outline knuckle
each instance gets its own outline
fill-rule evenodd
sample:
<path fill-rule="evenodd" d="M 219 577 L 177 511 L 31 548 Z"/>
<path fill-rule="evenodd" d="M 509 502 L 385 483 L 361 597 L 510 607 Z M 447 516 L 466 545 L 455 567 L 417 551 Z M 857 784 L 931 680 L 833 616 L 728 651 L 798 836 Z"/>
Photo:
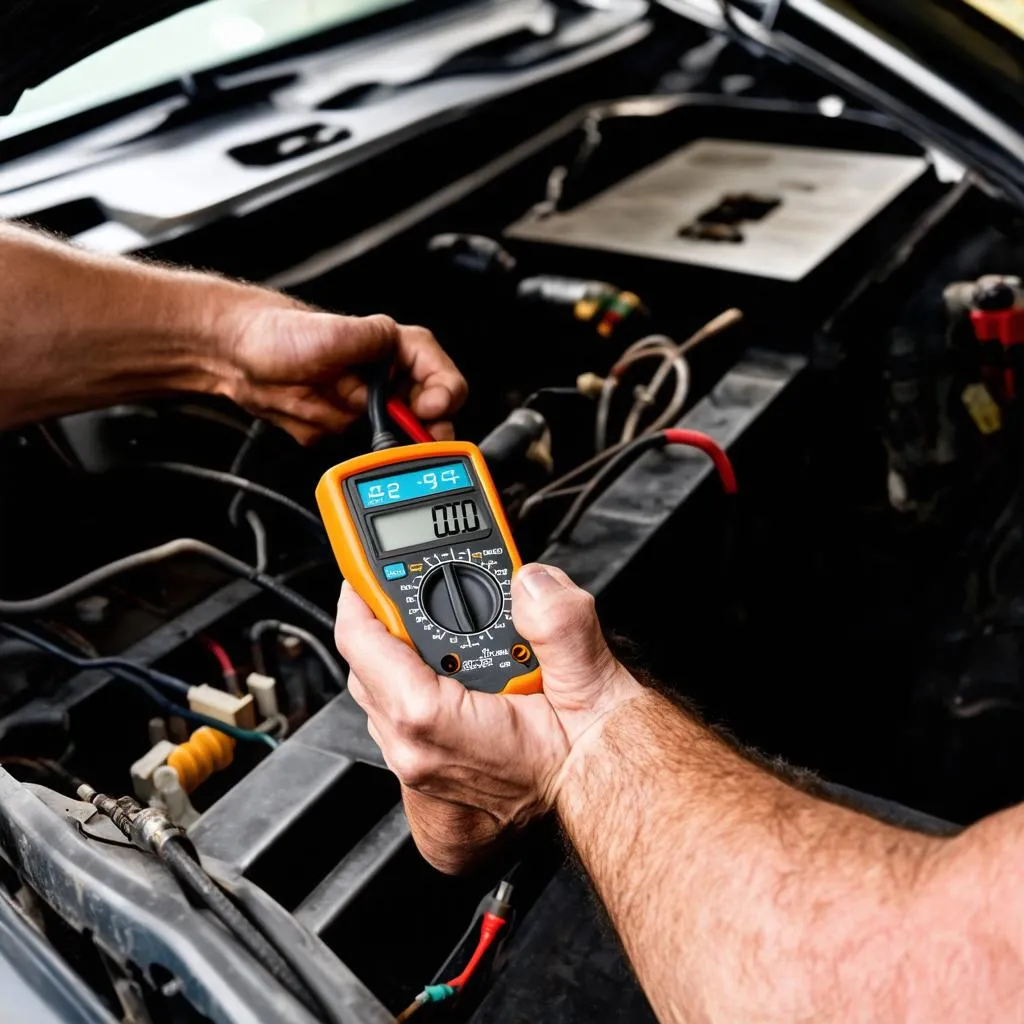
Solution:
<path fill-rule="evenodd" d="M 411 740 L 421 740 L 430 735 L 437 721 L 437 708 L 433 702 L 423 698 L 417 697 L 405 699 L 396 711 L 393 720 L 393 726 L 399 734 Z"/>
<path fill-rule="evenodd" d="M 386 752 L 386 759 L 392 771 L 404 785 L 414 789 L 426 784 L 431 774 L 431 766 L 430 761 L 425 752 L 413 744 L 399 741 L 392 744 Z"/>
<path fill-rule="evenodd" d="M 370 703 L 366 689 L 358 678 L 354 673 L 350 673 L 348 679 L 347 686 L 349 694 L 359 707 L 369 714 L 370 707 Z M 368 718 L 368 729 L 371 729 L 372 724 Z"/>
<path fill-rule="evenodd" d="M 429 343 L 436 343 L 433 333 L 427 328 L 417 324 L 405 325 L 400 328 L 408 338 L 418 344 Z"/>
<path fill-rule="evenodd" d="M 348 655 L 347 632 L 345 620 L 344 598 L 339 604 L 339 609 L 335 624 L 334 636 L 336 648 L 341 656 L 347 661 L 351 660 Z"/>
<path fill-rule="evenodd" d="M 542 638 L 548 640 L 564 639 L 589 627 L 594 615 L 594 602 L 591 595 L 583 591 L 577 593 L 567 592 L 545 608 L 541 628 Z"/>
<path fill-rule="evenodd" d="M 390 316 L 386 314 L 375 314 L 368 318 L 375 329 L 379 330 L 381 334 L 389 337 L 397 335 L 399 328 L 395 320 Z"/>

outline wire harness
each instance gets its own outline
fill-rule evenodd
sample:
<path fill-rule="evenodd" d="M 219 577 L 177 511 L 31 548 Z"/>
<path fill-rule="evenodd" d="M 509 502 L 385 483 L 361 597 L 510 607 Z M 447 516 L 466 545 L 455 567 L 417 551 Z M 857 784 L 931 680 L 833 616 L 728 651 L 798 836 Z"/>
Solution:
<path fill-rule="evenodd" d="M 118 679 L 134 686 L 146 695 L 155 704 L 167 713 L 211 727 L 239 740 L 260 743 L 275 749 L 278 744 L 274 738 L 260 731 L 239 728 L 192 709 L 164 696 L 156 687 L 161 686 L 187 698 L 190 686 L 187 682 L 147 666 L 116 657 L 98 658 L 79 656 L 26 629 L 0 620 L 0 630 L 36 647 L 66 663 L 85 670 L 105 670 Z"/>
<path fill-rule="evenodd" d="M 685 406 L 690 386 L 690 370 L 686 357 L 695 347 L 737 325 L 745 315 L 737 308 L 730 308 L 713 318 L 678 345 L 665 335 L 652 335 L 637 342 L 625 351 L 605 379 L 588 374 L 579 379 L 587 382 L 586 390 L 578 385 L 579 393 L 595 393 L 598 402 L 595 420 L 595 455 L 581 464 L 537 490 L 519 508 L 519 519 L 523 520 L 545 502 L 580 492 L 584 488 L 578 481 L 597 470 L 628 447 L 634 439 L 656 435 L 676 421 Z M 646 385 L 638 388 L 618 441 L 609 444 L 608 438 L 613 398 L 622 378 L 635 364 L 660 356 L 661 362 Z M 676 384 L 667 406 L 654 420 L 641 429 L 643 418 L 653 404 L 670 374 L 675 374 Z"/>
<path fill-rule="evenodd" d="M 507 925 L 510 917 L 513 885 L 504 879 L 485 903 L 477 945 L 463 970 L 445 983 L 427 985 L 396 1019 L 395 1024 L 401 1024 L 408 1020 L 424 1006 L 446 1000 L 455 996 L 469 983 L 501 930 Z"/>
<path fill-rule="evenodd" d="M 588 507 L 608 484 L 619 475 L 645 451 L 670 445 L 678 445 L 698 449 L 710 457 L 718 473 L 722 487 L 726 494 L 735 495 L 738 491 L 737 479 L 729 457 L 721 447 L 708 435 L 698 431 L 675 428 L 660 431 L 656 434 L 645 436 L 620 448 L 611 460 L 606 463 L 579 494 L 551 535 L 550 542 L 558 542 L 568 538 Z"/>

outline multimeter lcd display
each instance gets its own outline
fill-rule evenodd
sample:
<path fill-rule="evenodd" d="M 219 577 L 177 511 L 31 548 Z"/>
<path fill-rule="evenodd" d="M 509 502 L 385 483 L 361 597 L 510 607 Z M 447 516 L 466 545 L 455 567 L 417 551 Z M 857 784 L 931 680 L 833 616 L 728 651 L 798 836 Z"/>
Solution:
<path fill-rule="evenodd" d="M 417 546 L 433 545 L 446 542 L 458 542 L 463 536 L 490 529 L 491 525 L 484 508 L 473 496 L 459 500 L 447 501 L 431 505 L 427 504 L 372 517 L 373 526 L 382 553 Z M 407 474 L 414 477 L 421 474 Z"/>
<path fill-rule="evenodd" d="M 452 463 L 380 478 L 358 484 L 358 491 L 364 508 L 373 508 L 411 499 L 425 497 L 432 494 L 471 487 L 471 482 L 466 467 L 461 463 Z"/>

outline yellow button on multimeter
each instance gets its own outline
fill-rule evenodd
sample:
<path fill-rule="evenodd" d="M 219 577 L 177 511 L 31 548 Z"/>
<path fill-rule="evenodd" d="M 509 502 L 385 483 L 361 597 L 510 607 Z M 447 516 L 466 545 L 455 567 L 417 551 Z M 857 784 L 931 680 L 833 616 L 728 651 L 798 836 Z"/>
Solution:
<path fill-rule="evenodd" d="M 341 573 L 393 635 L 409 643 L 437 673 L 454 677 L 471 689 L 494 693 L 531 693 L 541 691 L 541 673 L 533 652 L 513 624 L 511 612 L 511 580 L 521 563 L 497 492 L 478 447 L 468 442 L 432 442 L 387 449 L 357 457 L 333 467 L 322 477 L 315 494 Z"/>

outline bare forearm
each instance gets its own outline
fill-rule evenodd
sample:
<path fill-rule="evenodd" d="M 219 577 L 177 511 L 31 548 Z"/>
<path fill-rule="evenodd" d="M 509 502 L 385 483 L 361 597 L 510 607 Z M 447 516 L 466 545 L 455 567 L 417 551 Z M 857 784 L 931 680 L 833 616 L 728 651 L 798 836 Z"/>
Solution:
<path fill-rule="evenodd" d="M 0 343 L 3 349 L 3 372 L 0 376 L 0 428 L 155 393 L 179 390 L 210 391 L 225 377 L 220 350 L 224 332 L 218 317 L 250 291 L 246 286 L 204 275 L 149 265 L 125 259 L 91 255 L 37 233 L 0 223 Z"/>
<path fill-rule="evenodd" d="M 662 698 L 651 693 L 620 709 L 571 769 L 558 801 L 561 818 L 613 919 L 646 992 L 661 1021 L 830 1021 L 940 1019 L 952 959 L 969 966 L 980 1020 L 1004 986 L 1015 982 L 1014 959 L 990 955 L 1001 934 L 999 921 L 978 931 L 965 926 L 945 878 L 958 876 L 955 864 L 971 857 L 974 837 L 948 842 L 901 831 L 803 793 L 746 760 Z M 961 884 L 955 895 L 970 907 L 985 899 Z"/>

